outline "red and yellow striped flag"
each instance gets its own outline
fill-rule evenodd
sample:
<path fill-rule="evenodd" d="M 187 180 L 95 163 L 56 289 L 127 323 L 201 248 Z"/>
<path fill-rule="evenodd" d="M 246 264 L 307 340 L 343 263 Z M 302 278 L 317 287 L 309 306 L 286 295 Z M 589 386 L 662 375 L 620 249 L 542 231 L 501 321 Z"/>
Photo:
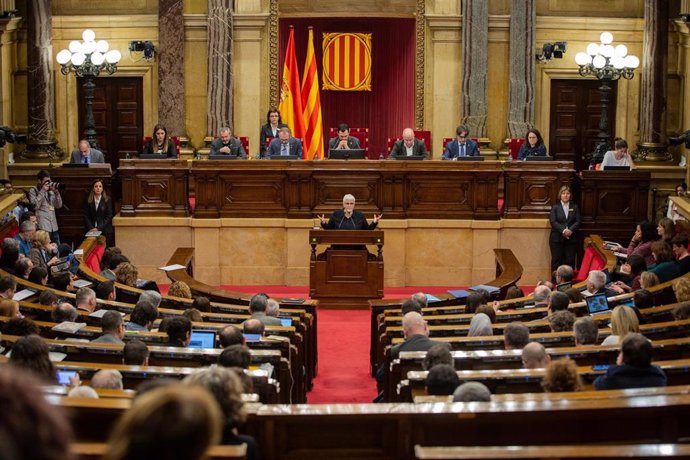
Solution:
<path fill-rule="evenodd" d="M 303 112 L 302 99 L 294 43 L 294 29 L 290 25 L 290 32 L 285 57 L 280 97 L 279 109 L 282 120 L 291 129 L 293 137 L 300 138 L 304 137 Z"/>
<path fill-rule="evenodd" d="M 305 144 L 304 148 L 305 152 L 305 159 L 319 159 L 324 157 L 324 145 L 322 119 L 319 88 L 318 75 L 313 40 L 313 28 L 309 27 L 308 45 L 304 70 L 302 84 L 302 102 L 304 110 Z"/>
<path fill-rule="evenodd" d="M 349 91 L 371 91 L 372 51 L 372 34 L 358 33 L 323 33 L 323 90 Z"/>

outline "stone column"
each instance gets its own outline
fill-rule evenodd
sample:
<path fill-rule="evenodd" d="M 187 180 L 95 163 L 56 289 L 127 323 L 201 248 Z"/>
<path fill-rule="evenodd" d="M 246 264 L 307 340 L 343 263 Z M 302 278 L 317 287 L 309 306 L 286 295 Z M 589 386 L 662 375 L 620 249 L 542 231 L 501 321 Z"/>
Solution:
<path fill-rule="evenodd" d="M 62 157 L 63 152 L 57 145 L 54 132 L 55 126 L 54 83 L 52 73 L 52 23 L 51 0 L 35 0 L 27 3 L 27 14 L 28 44 L 27 48 L 28 92 L 28 144 L 26 150 L 19 155 L 23 159 L 57 159 Z"/>
<path fill-rule="evenodd" d="M 159 22 L 158 71 L 159 84 L 158 121 L 167 128 L 169 135 L 184 137 L 186 132 L 185 119 L 185 107 L 184 52 L 185 47 L 184 36 L 183 0 L 159 0 Z"/>
<path fill-rule="evenodd" d="M 233 39 L 233 0 L 209 0 L 208 5 L 208 112 L 207 135 L 212 137 L 216 134 L 221 126 L 232 126 L 233 118 L 233 75 L 232 71 L 233 57 L 232 51 Z"/>
<path fill-rule="evenodd" d="M 667 62 L 666 58 L 668 38 L 669 17 L 668 12 L 668 0 L 645 0 L 643 55 L 641 73 L 642 81 L 640 111 L 640 139 L 638 147 L 637 157 L 649 161 L 668 161 L 673 158 L 667 150 L 665 118 L 666 106 L 665 100 L 666 94 Z"/>
<path fill-rule="evenodd" d="M 512 0 L 512 7 L 510 23 L 510 35 L 509 54 L 510 64 L 509 87 L 508 126 L 508 138 L 522 138 L 528 129 L 533 126 L 534 118 L 534 102 L 535 92 L 534 88 L 535 68 L 535 38 L 536 16 L 535 0 Z"/>
<path fill-rule="evenodd" d="M 484 0 L 462 0 L 462 32 L 463 36 L 462 71 L 462 122 L 468 127 L 471 137 L 477 137 L 482 138 L 486 137 L 487 97 L 487 70 L 488 62 L 487 58 L 488 42 L 488 2 Z"/>

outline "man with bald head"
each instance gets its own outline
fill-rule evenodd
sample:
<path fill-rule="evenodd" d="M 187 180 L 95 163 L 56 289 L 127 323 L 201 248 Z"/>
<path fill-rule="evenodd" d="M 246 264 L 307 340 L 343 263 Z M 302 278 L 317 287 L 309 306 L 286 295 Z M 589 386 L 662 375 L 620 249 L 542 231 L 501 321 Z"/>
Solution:
<path fill-rule="evenodd" d="M 429 158 L 424 141 L 415 138 L 414 131 L 410 128 L 405 128 L 402 135 L 402 139 L 395 142 L 388 159 L 404 159 L 405 157 L 418 156 L 423 156 L 425 160 Z"/>
<path fill-rule="evenodd" d="M 393 347 L 391 351 L 391 355 L 392 359 L 397 359 L 401 351 L 428 351 L 431 347 L 440 343 L 429 339 L 429 330 L 426 322 L 418 312 L 413 311 L 404 315 L 402 322 L 403 332 L 405 341 Z"/>
<path fill-rule="evenodd" d="M 83 139 L 79 141 L 78 149 L 74 150 L 71 155 L 71 159 L 70 163 L 75 164 L 106 163 L 105 162 L 104 154 L 99 150 L 92 148 L 87 140 Z"/>
<path fill-rule="evenodd" d="M 523 367 L 526 369 L 534 369 L 545 368 L 550 363 L 551 359 L 547 353 L 543 345 L 537 342 L 530 342 L 522 349 L 522 357 Z"/>

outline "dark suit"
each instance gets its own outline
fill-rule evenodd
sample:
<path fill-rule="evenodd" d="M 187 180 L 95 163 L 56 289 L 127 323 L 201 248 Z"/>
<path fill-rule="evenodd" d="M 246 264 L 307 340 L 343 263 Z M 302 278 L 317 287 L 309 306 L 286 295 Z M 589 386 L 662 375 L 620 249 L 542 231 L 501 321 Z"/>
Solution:
<path fill-rule="evenodd" d="M 553 205 L 550 212 L 550 218 L 551 230 L 549 240 L 549 244 L 552 256 L 551 263 L 551 268 L 553 272 L 559 265 L 566 264 L 574 268 L 577 246 L 577 239 L 576 235 L 581 223 L 581 217 L 579 209 L 576 205 L 570 202 L 568 216 L 565 216 L 560 199 L 557 204 Z M 562 232 L 567 228 L 574 233 L 567 239 Z"/>
<path fill-rule="evenodd" d="M 624 389 L 633 388 L 643 388 L 665 386 L 667 385 L 667 379 L 665 374 L 662 369 L 655 365 L 642 368 L 635 367 L 624 364 L 610 366 L 605 375 L 597 377 L 593 384 L 596 390 Z"/>
<path fill-rule="evenodd" d="M 260 153 L 263 154 L 267 150 L 266 141 L 268 139 L 272 139 L 277 137 L 277 134 L 280 128 L 288 126 L 283 123 L 278 123 L 277 128 L 275 136 L 269 122 L 261 127 L 259 144 L 260 146 Z"/>
<path fill-rule="evenodd" d="M 354 210 L 352 215 L 349 219 L 344 215 L 344 210 L 340 209 L 333 212 L 329 219 L 328 223 L 320 225 L 325 229 L 359 230 L 371 230 L 377 228 L 377 223 L 373 222 L 370 225 L 362 212 Z"/>
<path fill-rule="evenodd" d="M 360 149 L 360 142 L 358 138 L 350 136 L 348 136 L 347 141 L 347 149 Z M 338 144 L 340 141 L 340 137 L 334 137 L 329 140 L 329 149 L 336 149 Z"/>
<path fill-rule="evenodd" d="M 297 155 L 301 160 L 303 157 L 302 145 L 299 139 L 292 137 L 290 137 L 288 141 L 289 150 L 288 153 L 290 155 Z M 281 154 L 281 142 L 280 138 L 275 138 L 270 143 L 265 155 L 265 158 L 269 158 L 273 155 L 280 156 Z"/>
<path fill-rule="evenodd" d="M 426 336 L 421 334 L 416 334 L 405 341 L 392 347 L 391 352 L 391 359 L 397 359 L 401 351 L 428 351 L 433 346 L 443 342 L 438 342 L 430 339 Z"/>
<path fill-rule="evenodd" d="M 152 138 L 147 141 L 142 152 L 144 154 L 154 154 L 159 153 L 158 145 L 156 140 Z M 167 151 L 165 152 L 168 158 L 177 158 L 177 152 L 175 144 L 172 139 L 167 139 Z"/>
<path fill-rule="evenodd" d="M 248 157 L 239 139 L 231 137 L 228 143 L 224 144 L 220 138 L 216 138 L 211 142 L 209 155 L 221 155 L 236 156 L 245 159 Z M 230 153 L 219 152 L 222 147 L 227 147 L 230 149 Z"/>
<path fill-rule="evenodd" d="M 545 147 L 543 144 L 538 146 L 532 147 L 527 146 L 527 143 L 523 143 L 520 148 L 518 156 L 518 160 L 524 160 L 528 157 L 547 157 L 547 152 Z"/>
<path fill-rule="evenodd" d="M 102 152 L 91 147 L 90 154 L 89 163 L 105 163 L 105 159 Z M 70 163 L 74 164 L 78 164 L 83 163 L 83 158 L 80 150 L 77 149 L 72 151 Z"/>
<path fill-rule="evenodd" d="M 95 201 L 90 203 L 87 201 L 84 206 L 84 220 L 85 232 L 87 232 L 94 228 L 96 228 L 104 234 L 109 245 L 114 245 L 114 231 L 112 224 L 113 213 L 110 200 L 106 200 L 102 197 L 96 210 Z"/>
<path fill-rule="evenodd" d="M 394 145 L 389 156 L 389 159 L 393 159 L 400 158 L 408 156 L 407 154 L 407 150 L 402 139 L 399 139 Z M 412 149 L 412 156 L 424 156 L 425 160 L 429 158 L 424 141 L 416 138 L 415 137 Z"/>
<path fill-rule="evenodd" d="M 448 143 L 444 152 L 442 156 L 442 160 L 451 160 L 457 157 L 462 156 L 460 153 L 460 144 L 457 139 Z M 465 139 L 465 156 L 478 157 L 480 154 L 479 149 L 477 143 L 470 139 Z"/>

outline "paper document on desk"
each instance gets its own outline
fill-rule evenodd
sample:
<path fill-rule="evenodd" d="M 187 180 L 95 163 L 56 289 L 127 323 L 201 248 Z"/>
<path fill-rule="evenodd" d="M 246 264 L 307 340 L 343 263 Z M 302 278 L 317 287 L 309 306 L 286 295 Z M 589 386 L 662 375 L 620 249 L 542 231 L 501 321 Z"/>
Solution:
<path fill-rule="evenodd" d="M 167 271 L 171 271 L 183 269 L 185 269 L 187 268 L 183 265 L 178 264 L 174 264 L 172 265 L 161 267 L 159 267 L 159 269 L 167 272 Z"/>

